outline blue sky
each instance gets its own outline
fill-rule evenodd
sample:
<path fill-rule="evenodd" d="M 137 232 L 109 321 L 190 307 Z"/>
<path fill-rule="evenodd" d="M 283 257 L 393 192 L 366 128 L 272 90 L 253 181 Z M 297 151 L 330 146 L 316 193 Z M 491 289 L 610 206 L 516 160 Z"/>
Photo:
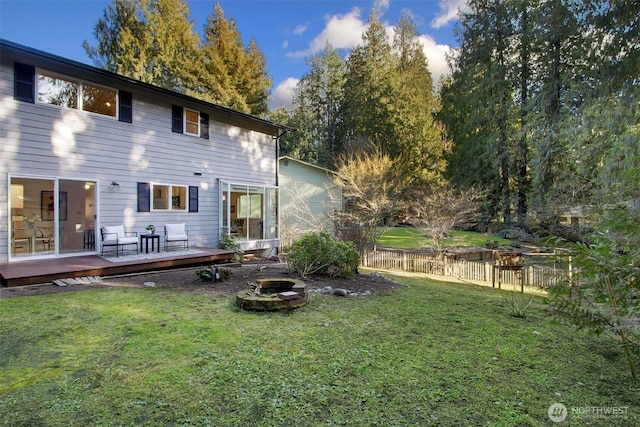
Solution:
<path fill-rule="evenodd" d="M 304 60 L 323 49 L 327 40 L 336 48 L 351 48 L 360 43 L 372 8 L 376 8 L 390 35 L 402 12 L 407 11 L 416 23 L 435 81 L 446 72 L 445 53 L 455 44 L 454 31 L 459 8 L 463 7 L 466 0 L 220 0 L 227 19 L 234 18 L 246 45 L 253 36 L 267 59 L 267 69 L 273 80 L 270 104 L 272 108 L 279 106 L 290 108 L 293 90 L 298 80 L 308 69 Z M 93 28 L 110 1 L 106 0 L 0 0 L 0 37 L 4 39 L 93 66 L 82 47 L 83 40 L 95 45 Z M 215 4 L 215 0 L 187 0 L 195 30 L 201 32 Z"/>

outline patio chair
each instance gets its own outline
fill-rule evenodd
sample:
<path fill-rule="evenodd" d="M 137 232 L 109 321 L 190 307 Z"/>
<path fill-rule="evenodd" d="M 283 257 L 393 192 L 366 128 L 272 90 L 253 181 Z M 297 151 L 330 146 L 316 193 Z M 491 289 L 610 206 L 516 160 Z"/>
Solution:
<path fill-rule="evenodd" d="M 11 236 L 11 245 L 12 253 L 16 253 L 19 249 L 23 249 L 27 252 L 32 252 L 32 239 L 29 233 L 31 230 L 20 228 L 15 228 L 15 225 Z"/>
<path fill-rule="evenodd" d="M 178 224 L 166 224 L 164 227 L 164 233 L 165 251 L 168 251 L 171 243 L 182 243 L 184 249 L 188 249 L 188 233 L 185 227 L 185 223 L 180 223 Z"/>
<path fill-rule="evenodd" d="M 41 227 L 36 229 L 36 235 L 35 239 L 36 251 L 39 244 L 42 244 L 42 251 L 50 251 L 52 246 L 54 242 L 53 237 L 53 228 L 43 228 Z"/>
<path fill-rule="evenodd" d="M 129 245 L 135 245 L 137 255 L 138 251 L 138 232 L 124 232 L 124 225 L 118 225 L 116 226 L 101 226 L 101 233 L 102 239 L 101 256 L 104 252 L 105 246 L 116 246 L 116 254 L 118 257 L 120 253 L 124 253 L 124 246 Z"/>

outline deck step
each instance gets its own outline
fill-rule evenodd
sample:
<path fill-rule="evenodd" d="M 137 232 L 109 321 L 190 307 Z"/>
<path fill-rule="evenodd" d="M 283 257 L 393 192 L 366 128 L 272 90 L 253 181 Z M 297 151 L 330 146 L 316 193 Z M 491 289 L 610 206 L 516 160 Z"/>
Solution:
<path fill-rule="evenodd" d="M 58 286 L 64 287 L 72 285 L 88 285 L 93 283 L 97 283 L 101 282 L 101 278 L 98 276 L 88 276 L 84 277 L 72 278 L 59 279 L 53 280 L 53 283 Z"/>

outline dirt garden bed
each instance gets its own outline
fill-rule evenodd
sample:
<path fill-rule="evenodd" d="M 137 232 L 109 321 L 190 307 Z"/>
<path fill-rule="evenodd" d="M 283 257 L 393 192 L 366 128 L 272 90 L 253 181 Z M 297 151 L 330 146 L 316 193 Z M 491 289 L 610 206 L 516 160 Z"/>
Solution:
<path fill-rule="evenodd" d="M 198 267 L 114 277 L 104 277 L 101 282 L 92 284 L 61 287 L 53 284 L 0 288 L 0 298 L 70 292 L 92 289 L 120 287 L 150 287 L 175 289 L 176 291 L 191 292 L 199 294 L 221 296 L 234 296 L 241 290 L 247 287 L 248 283 L 254 283 L 258 278 L 281 277 L 289 277 L 303 280 L 311 291 L 316 291 L 329 286 L 335 289 L 345 289 L 353 293 L 364 294 L 367 290 L 372 294 L 386 293 L 403 286 L 378 274 L 357 274 L 350 278 L 315 276 L 302 278 L 298 275 L 289 273 L 286 264 L 270 261 L 262 261 L 258 260 L 247 263 L 228 265 L 232 272 L 230 279 L 220 282 L 213 283 L 200 281 L 195 273 Z"/>

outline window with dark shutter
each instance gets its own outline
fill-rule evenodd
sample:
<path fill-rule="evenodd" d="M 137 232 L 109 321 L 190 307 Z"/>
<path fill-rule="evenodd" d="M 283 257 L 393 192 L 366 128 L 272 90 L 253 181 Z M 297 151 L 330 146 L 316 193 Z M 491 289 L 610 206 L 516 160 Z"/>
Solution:
<path fill-rule="evenodd" d="M 209 115 L 201 112 L 200 115 L 200 137 L 204 139 L 209 139 Z"/>
<path fill-rule="evenodd" d="M 189 186 L 189 206 L 188 211 L 191 212 L 198 212 L 198 195 L 199 187 L 197 186 Z"/>
<path fill-rule="evenodd" d="M 150 204 L 151 199 L 150 188 L 150 184 L 145 182 L 138 182 L 137 184 L 138 208 L 138 212 L 150 212 L 151 202 Z"/>
<path fill-rule="evenodd" d="M 124 91 L 119 91 L 119 121 L 128 123 L 132 123 L 132 93 Z"/>
<path fill-rule="evenodd" d="M 15 78 L 14 79 L 14 96 L 16 100 L 18 100 L 33 103 L 35 102 L 35 67 L 21 63 L 15 62 L 14 67 Z"/>
<path fill-rule="evenodd" d="M 183 110 L 181 106 L 172 105 L 172 132 L 177 133 L 183 133 Z"/>

